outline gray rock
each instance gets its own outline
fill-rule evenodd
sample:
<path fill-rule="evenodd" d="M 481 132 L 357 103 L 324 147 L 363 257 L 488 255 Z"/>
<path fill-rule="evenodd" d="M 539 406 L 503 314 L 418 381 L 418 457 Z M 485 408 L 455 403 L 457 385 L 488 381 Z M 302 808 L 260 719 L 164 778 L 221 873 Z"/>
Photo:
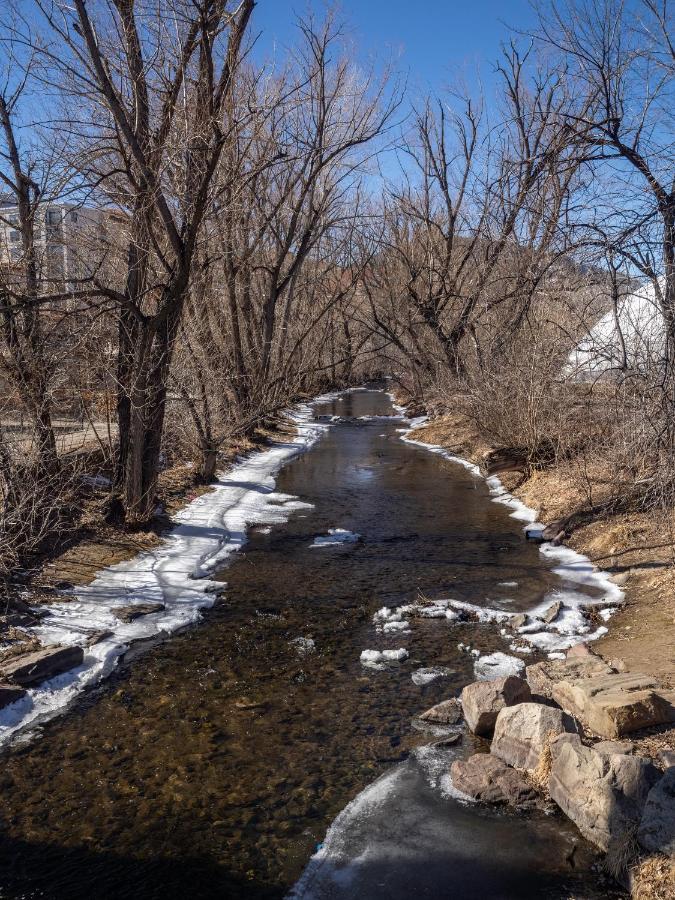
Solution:
<path fill-rule="evenodd" d="M 22 698 L 27 693 L 24 689 L 14 685 L 8 684 L 0 684 L 0 710 L 12 703 Z"/>
<path fill-rule="evenodd" d="M 460 702 L 457 698 L 453 698 L 439 703 L 427 710 L 418 717 L 421 721 L 442 725 L 450 725 L 459 724 L 462 719 L 462 709 Z"/>
<path fill-rule="evenodd" d="M 500 710 L 498 714 L 490 752 L 509 765 L 530 770 L 534 770 L 540 763 L 542 756 L 552 739 L 565 732 L 572 733 L 577 731 L 576 723 L 560 709 L 535 703 L 523 703 Z"/>
<path fill-rule="evenodd" d="M 477 735 L 487 737 L 493 733 L 499 711 L 506 707 L 530 701 L 531 695 L 529 686 L 525 680 L 516 676 L 508 676 L 488 681 L 480 681 L 469 684 L 462 690 L 460 698 L 465 720 L 470 730 Z"/>
<path fill-rule="evenodd" d="M 612 740 L 641 729 L 675 721 L 674 694 L 659 688 L 658 682 L 650 676 L 637 673 L 611 673 L 585 678 L 567 677 L 555 683 L 552 689 L 553 700 L 563 709 L 578 719 L 589 732 Z"/>
<path fill-rule="evenodd" d="M 0 676 L 22 687 L 34 685 L 77 666 L 83 661 L 84 652 L 81 646 L 62 646 L 56 645 L 13 658 L 0 666 Z"/>
<path fill-rule="evenodd" d="M 659 852 L 675 859 L 675 767 L 670 767 L 650 791 L 646 801 L 643 814 L 638 833 L 638 840 L 644 848 L 653 852 Z"/>
<path fill-rule="evenodd" d="M 558 740 L 551 744 L 552 764 L 549 780 L 549 791 L 552 798 L 588 840 L 618 859 L 625 853 L 626 845 L 640 820 L 650 790 L 658 778 L 658 771 L 646 758 L 621 754 L 603 754 L 583 745 L 579 740 Z"/>
<path fill-rule="evenodd" d="M 665 769 L 672 767 L 675 767 L 675 750 L 663 749 L 657 753 L 657 758 L 660 765 Z"/>
<path fill-rule="evenodd" d="M 603 674 L 611 674 L 613 671 L 610 666 L 601 659 L 593 655 L 590 654 L 561 660 L 546 660 L 526 667 L 526 678 L 531 689 L 533 696 L 551 700 L 553 696 L 553 689 L 556 683 L 564 679 L 581 679 Z"/>
<path fill-rule="evenodd" d="M 521 613 L 515 615 L 508 620 L 508 625 L 514 629 L 518 629 L 528 624 L 529 617 L 526 613 Z"/>
<path fill-rule="evenodd" d="M 491 803 L 503 803 L 519 808 L 530 808 L 538 803 L 538 793 L 522 774 L 507 766 L 490 754 L 476 754 L 465 760 L 455 760 L 451 767 L 451 778 L 454 787 L 468 796 L 480 801 Z"/>
<path fill-rule="evenodd" d="M 460 742 L 462 739 L 462 734 L 458 732 L 456 733 L 450 734 L 436 741 L 432 742 L 431 746 L 435 747 L 442 748 L 453 746 Z"/>
<path fill-rule="evenodd" d="M 135 604 L 117 608 L 113 610 L 116 616 L 124 622 L 131 622 L 140 617 L 164 610 L 165 604 L 158 602 L 149 602 L 147 603 Z"/>
<path fill-rule="evenodd" d="M 563 605 L 560 601 L 556 601 L 548 607 L 541 617 L 545 623 L 549 624 L 553 622 L 558 616 L 563 607 Z"/>
<path fill-rule="evenodd" d="M 94 632 L 90 634 L 86 641 L 86 646 L 91 647 L 112 636 L 113 632 L 109 630 L 102 629 Z"/>
<path fill-rule="evenodd" d="M 608 755 L 617 753 L 620 754 L 631 754 L 634 750 L 634 744 L 629 741 L 615 741 L 605 740 L 593 744 L 593 748 L 596 752 Z"/>

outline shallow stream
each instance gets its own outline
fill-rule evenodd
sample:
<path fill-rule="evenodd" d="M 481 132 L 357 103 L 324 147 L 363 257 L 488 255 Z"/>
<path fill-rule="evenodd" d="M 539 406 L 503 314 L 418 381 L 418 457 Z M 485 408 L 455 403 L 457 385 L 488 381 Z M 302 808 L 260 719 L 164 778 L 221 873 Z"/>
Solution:
<path fill-rule="evenodd" d="M 111 678 L 85 695 L 66 715 L 43 726 L 40 740 L 7 754 L 0 765 L 0 898 L 281 898 L 296 881 L 333 820 L 361 790 L 400 763 L 408 785 L 426 776 L 409 770 L 412 750 L 434 739 L 413 726 L 410 718 L 474 680 L 474 656 L 458 643 L 485 652 L 510 649 L 498 626 L 414 618 L 409 632 L 386 634 L 376 631 L 372 616 L 380 608 L 445 597 L 512 612 L 533 608 L 560 580 L 505 506 L 492 502 L 486 484 L 458 465 L 401 440 L 402 424 L 385 392 L 363 389 L 316 406 L 316 414 L 344 416 L 312 449 L 288 463 L 277 479 L 277 490 L 312 505 L 294 512 L 285 525 L 252 529 L 247 546 L 221 575 L 228 588 L 201 623 L 141 653 L 129 654 Z M 432 790 L 434 840 L 442 842 L 445 825 L 449 834 L 480 832 L 483 847 L 499 847 L 495 857 L 462 872 L 463 886 L 450 889 L 442 873 L 453 863 L 445 851 L 435 855 L 438 890 L 424 896 L 531 898 L 610 897 L 594 886 L 593 855 L 568 823 L 548 817 L 517 818 L 471 810 Z M 509 855 L 513 858 L 527 844 L 527 865 L 511 867 L 502 893 L 490 893 L 484 876 Z M 401 647 L 409 651 L 409 658 L 377 669 L 362 666 L 361 651 Z M 335 527 L 362 536 L 360 541 L 311 546 Z M 443 676 L 423 685 L 412 680 L 415 670 L 432 666 L 446 667 Z M 472 749 L 465 736 L 461 753 Z"/>

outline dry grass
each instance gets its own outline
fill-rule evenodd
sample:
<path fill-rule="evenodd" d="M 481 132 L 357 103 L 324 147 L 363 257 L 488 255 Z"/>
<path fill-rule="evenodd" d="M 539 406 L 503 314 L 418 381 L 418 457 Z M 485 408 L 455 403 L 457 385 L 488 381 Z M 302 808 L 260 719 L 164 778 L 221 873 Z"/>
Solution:
<path fill-rule="evenodd" d="M 632 887 L 631 894 L 632 900 L 673 900 L 675 896 L 675 862 L 659 855 L 649 857 L 640 861 L 631 871 L 632 881 Z"/>

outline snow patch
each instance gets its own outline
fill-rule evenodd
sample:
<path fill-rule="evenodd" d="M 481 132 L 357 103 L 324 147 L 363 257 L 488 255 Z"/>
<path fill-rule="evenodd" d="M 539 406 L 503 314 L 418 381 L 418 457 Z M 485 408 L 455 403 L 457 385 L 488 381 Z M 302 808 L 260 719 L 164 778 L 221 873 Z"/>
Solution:
<path fill-rule="evenodd" d="M 33 631 L 44 645 L 63 644 L 85 646 L 84 662 L 78 667 L 28 690 L 26 697 L 0 711 L 0 747 L 19 731 L 54 717 L 87 688 L 109 675 L 131 642 L 173 632 L 201 618 L 201 610 L 212 606 L 222 585 L 208 577 L 245 544 L 247 527 L 286 522 L 293 511 L 312 506 L 288 495 L 274 492 L 275 476 L 284 464 L 317 441 L 330 426 L 314 423 L 312 406 L 302 404 L 286 415 L 297 427 L 296 437 L 239 460 L 229 471 L 220 475 L 210 491 L 191 502 L 173 518 L 177 524 L 157 548 L 101 571 L 92 583 L 71 592 L 73 599 L 67 603 L 56 603 L 47 607 L 48 614 Z M 138 603 L 160 602 L 166 608 L 128 623 L 121 621 L 115 613 L 120 607 Z M 111 634 L 89 648 L 87 639 L 100 630 Z"/>
<path fill-rule="evenodd" d="M 486 680 L 513 675 L 519 675 L 525 667 L 525 663 L 519 658 L 497 651 L 491 654 L 480 657 L 474 664 L 474 670 L 476 677 L 480 680 Z"/>

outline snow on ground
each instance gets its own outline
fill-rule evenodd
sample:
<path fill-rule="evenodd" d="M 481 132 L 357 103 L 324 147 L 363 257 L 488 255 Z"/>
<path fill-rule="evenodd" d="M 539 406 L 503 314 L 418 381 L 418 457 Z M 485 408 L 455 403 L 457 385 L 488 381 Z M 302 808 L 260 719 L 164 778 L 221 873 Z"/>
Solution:
<path fill-rule="evenodd" d="M 624 592 L 612 582 L 606 574 L 594 566 L 588 558 L 569 548 L 542 542 L 539 549 L 544 558 L 560 563 L 551 570 L 564 582 L 562 588 L 548 594 L 531 615 L 536 617 L 558 599 L 564 604 L 559 615 L 551 624 L 540 622 L 518 630 L 523 639 L 533 646 L 550 654 L 565 650 L 578 643 L 595 640 L 608 631 L 603 625 L 592 631 L 580 607 L 594 605 L 617 607 L 624 601 Z M 536 512 L 509 493 L 495 475 L 485 479 L 493 501 L 511 508 L 510 516 L 525 523 L 524 529 L 528 537 L 535 538 L 543 531 L 543 525 L 536 521 Z M 464 467 L 477 477 L 483 478 L 478 466 L 447 451 L 443 447 L 414 439 L 411 435 L 427 418 L 410 419 L 410 428 L 401 434 L 402 441 L 424 448 Z M 511 614 L 454 601 L 449 604 L 455 609 L 464 609 L 476 614 L 480 622 L 505 622 Z M 583 592 L 584 588 L 600 592 L 602 596 L 596 598 Z M 502 582 L 501 587 L 516 587 L 516 582 Z M 602 610 L 601 614 L 605 620 L 610 616 Z M 581 584 L 582 590 L 575 589 Z"/>
<path fill-rule="evenodd" d="M 316 537 L 309 548 L 326 547 L 359 542 L 361 538 L 360 535 L 341 528 L 330 528 L 326 535 L 321 535 Z"/>
<path fill-rule="evenodd" d="M 208 577 L 246 543 L 247 526 L 285 523 L 293 511 L 311 506 L 294 497 L 274 492 L 276 473 L 294 456 L 316 442 L 329 426 L 312 422 L 313 409 L 305 403 L 288 415 L 298 429 L 295 438 L 244 458 L 214 483 L 212 491 L 197 498 L 175 516 L 176 525 L 158 548 L 101 571 L 91 584 L 74 590 L 71 602 L 54 603 L 35 633 L 44 644 L 77 644 L 86 647 L 83 664 L 30 690 L 24 698 L 0 711 L 0 747 L 18 731 L 59 714 L 82 690 L 109 675 L 132 641 L 169 633 L 200 619 L 201 610 L 213 605 L 216 592 L 225 586 Z M 158 601 L 166 608 L 124 624 L 114 613 L 120 607 Z M 110 635 L 87 649 L 87 638 L 99 631 Z"/>

